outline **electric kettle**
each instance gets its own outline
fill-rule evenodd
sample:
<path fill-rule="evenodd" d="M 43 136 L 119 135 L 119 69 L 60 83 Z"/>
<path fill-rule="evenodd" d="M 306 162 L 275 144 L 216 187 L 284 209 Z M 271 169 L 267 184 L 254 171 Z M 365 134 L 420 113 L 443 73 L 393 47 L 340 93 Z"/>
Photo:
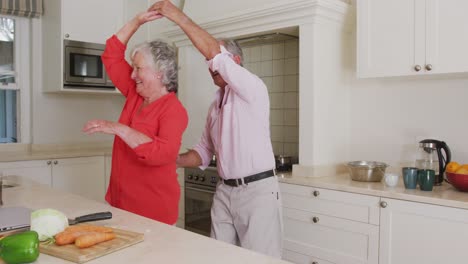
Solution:
<path fill-rule="evenodd" d="M 451 153 L 450 149 L 447 144 L 443 141 L 436 140 L 432 139 L 425 139 L 419 142 L 419 156 L 416 162 L 416 167 L 419 169 L 433 169 L 435 172 L 435 178 L 434 185 L 441 185 L 444 180 L 444 174 L 446 166 L 451 160 Z"/>

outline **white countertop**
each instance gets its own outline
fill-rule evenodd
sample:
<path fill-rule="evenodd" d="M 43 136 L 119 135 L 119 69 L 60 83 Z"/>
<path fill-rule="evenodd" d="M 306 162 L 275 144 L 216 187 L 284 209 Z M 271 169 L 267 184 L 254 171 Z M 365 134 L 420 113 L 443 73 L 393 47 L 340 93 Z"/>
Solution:
<path fill-rule="evenodd" d="M 237 264 L 241 263 L 264 264 L 285 264 L 289 262 L 276 259 L 206 237 L 172 226 L 168 225 L 118 209 L 107 204 L 101 203 L 78 196 L 52 189 L 42 185 L 38 185 L 19 177 L 8 176 L 7 182 L 20 182 L 20 187 L 7 188 L 3 190 L 3 196 L 4 206 L 25 206 L 33 209 L 46 208 L 54 208 L 64 212 L 70 219 L 85 214 L 103 211 L 111 211 L 113 215 L 112 219 L 99 222 L 104 225 L 136 232 L 144 233 L 145 237 L 143 242 L 131 246 L 88 262 L 89 264 L 110 263 L 116 264 L 141 263 L 194 263 L 206 264 L 210 263 Z M 67 261 L 41 253 L 38 259 L 35 263 L 39 264 L 72 263 Z"/>
<path fill-rule="evenodd" d="M 83 157 L 96 156 L 111 155 L 112 151 L 112 147 L 109 143 L 103 144 L 98 144 L 93 145 L 76 145 L 78 144 L 70 145 L 36 145 L 22 148 L 18 148 L 13 150 L 5 150 L 0 151 L 0 162 L 24 161 L 29 160 L 38 160 L 55 159 L 66 158 Z"/>
<path fill-rule="evenodd" d="M 310 177 L 298 176 L 292 173 L 279 173 L 278 176 L 280 182 L 334 190 L 383 197 L 432 204 L 459 208 L 468 209 L 468 192 L 460 192 L 453 188 L 450 184 L 445 182 L 440 186 L 434 186 L 433 191 L 421 191 L 419 188 L 415 189 L 405 189 L 402 177 L 399 177 L 398 185 L 395 187 L 387 187 L 384 182 L 360 182 L 351 180 L 349 173 L 329 173 L 320 174 L 321 178 L 311 174 Z"/>

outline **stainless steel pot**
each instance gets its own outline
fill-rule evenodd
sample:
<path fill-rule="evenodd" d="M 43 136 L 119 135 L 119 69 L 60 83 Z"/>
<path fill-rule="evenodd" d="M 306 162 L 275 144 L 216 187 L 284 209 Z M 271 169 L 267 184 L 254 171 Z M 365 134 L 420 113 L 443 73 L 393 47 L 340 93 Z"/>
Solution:
<path fill-rule="evenodd" d="M 350 174 L 352 180 L 366 182 L 377 182 L 381 181 L 385 173 L 385 169 L 389 166 L 387 164 L 382 162 L 368 161 L 355 161 L 347 163 Z"/>
<path fill-rule="evenodd" d="M 292 158 L 291 156 L 287 156 L 279 155 L 280 156 L 275 156 L 276 166 L 276 170 L 280 172 L 291 171 L 292 169 Z"/>

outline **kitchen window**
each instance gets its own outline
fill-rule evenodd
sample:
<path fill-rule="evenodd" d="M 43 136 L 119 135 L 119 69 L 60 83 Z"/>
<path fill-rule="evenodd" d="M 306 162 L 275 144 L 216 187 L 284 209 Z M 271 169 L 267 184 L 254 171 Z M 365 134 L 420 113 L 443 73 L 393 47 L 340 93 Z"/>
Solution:
<path fill-rule="evenodd" d="M 30 103 L 30 80 L 29 65 L 31 65 L 30 46 L 30 27 L 31 19 L 18 17 L 0 16 L 0 143 L 29 143 Z"/>

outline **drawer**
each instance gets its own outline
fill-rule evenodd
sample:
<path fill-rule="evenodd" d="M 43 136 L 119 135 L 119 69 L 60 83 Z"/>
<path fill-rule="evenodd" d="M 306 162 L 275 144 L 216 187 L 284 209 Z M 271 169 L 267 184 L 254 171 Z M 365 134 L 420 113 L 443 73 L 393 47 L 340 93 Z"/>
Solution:
<path fill-rule="evenodd" d="M 370 224 L 379 225 L 379 204 L 380 198 L 373 196 L 343 192 L 325 189 L 282 183 L 280 183 L 280 188 L 282 195 L 282 201 L 284 207 L 307 211 L 319 214 L 337 217 Z"/>
<path fill-rule="evenodd" d="M 353 264 L 378 263 L 379 227 L 374 225 L 304 211 L 288 208 L 283 208 L 284 236 L 284 249 L 290 250 L 302 254 L 319 258 L 334 263 Z"/>
<path fill-rule="evenodd" d="M 336 264 L 331 262 L 330 262 L 320 259 L 313 257 L 288 250 L 284 249 L 286 250 L 283 250 L 283 255 L 282 259 L 293 263 L 300 264 Z"/>

